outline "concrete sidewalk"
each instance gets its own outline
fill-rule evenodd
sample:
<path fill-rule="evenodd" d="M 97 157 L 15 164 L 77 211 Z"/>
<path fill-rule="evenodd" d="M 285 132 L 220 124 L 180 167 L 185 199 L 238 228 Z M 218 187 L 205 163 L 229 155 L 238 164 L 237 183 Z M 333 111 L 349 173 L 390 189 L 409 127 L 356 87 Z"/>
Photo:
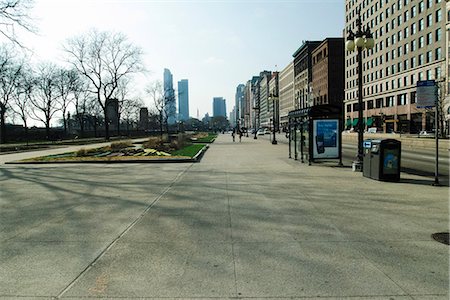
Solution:
<path fill-rule="evenodd" d="M 323 297 L 333 299 L 448 299 L 449 277 L 449 247 L 433 240 L 430 235 L 436 232 L 448 231 L 448 188 L 430 187 L 430 179 L 406 174 L 400 183 L 387 183 L 370 180 L 346 168 L 338 168 L 331 164 L 308 166 L 287 158 L 287 144 L 271 145 L 265 140 L 242 137 L 242 143 L 233 143 L 230 135 L 220 135 L 205 155 L 201 163 L 168 165 L 97 165 L 0 166 L 0 297 L 117 298 L 287 298 L 313 299 Z"/>

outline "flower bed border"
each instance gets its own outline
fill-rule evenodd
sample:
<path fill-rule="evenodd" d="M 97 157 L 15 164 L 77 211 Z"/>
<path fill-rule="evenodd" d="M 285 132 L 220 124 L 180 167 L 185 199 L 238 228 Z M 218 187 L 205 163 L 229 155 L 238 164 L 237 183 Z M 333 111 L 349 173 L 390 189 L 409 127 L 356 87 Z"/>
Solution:
<path fill-rule="evenodd" d="M 73 161 L 66 160 L 62 161 L 17 161 L 5 162 L 5 164 L 79 164 L 77 163 L 86 164 L 100 164 L 131 163 L 191 163 L 200 162 L 204 154 L 209 147 L 209 145 L 205 145 L 195 156 L 191 158 L 187 157 L 165 157 L 149 156 L 148 159 L 137 158 L 135 159 L 118 159 L 113 159 L 109 158 L 103 159 L 98 158 L 90 160 L 82 160 L 84 159 Z"/>

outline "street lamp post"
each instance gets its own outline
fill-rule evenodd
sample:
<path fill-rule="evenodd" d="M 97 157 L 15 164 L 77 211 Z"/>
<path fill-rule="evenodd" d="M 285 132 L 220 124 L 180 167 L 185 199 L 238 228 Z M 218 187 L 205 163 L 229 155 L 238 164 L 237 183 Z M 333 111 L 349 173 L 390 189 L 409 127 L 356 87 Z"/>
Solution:
<path fill-rule="evenodd" d="M 349 51 L 357 50 L 358 72 L 358 151 L 356 159 L 353 163 L 353 170 L 358 171 L 362 171 L 363 157 L 363 133 L 364 129 L 363 118 L 363 90 L 362 83 L 363 85 L 362 64 L 362 52 L 365 48 L 369 49 L 373 49 L 374 45 L 374 41 L 373 36 L 368 25 L 364 30 L 361 21 L 360 9 L 357 12 L 357 18 L 356 20 L 357 30 L 354 34 L 352 30 L 348 30 L 348 35 L 346 45 L 346 49 Z"/>
<path fill-rule="evenodd" d="M 270 95 L 269 98 L 269 100 L 272 100 L 272 109 L 273 107 L 272 116 L 272 126 L 273 136 L 272 143 L 273 145 L 277 145 L 276 134 L 276 116 L 275 101 L 275 97 L 274 95 Z"/>

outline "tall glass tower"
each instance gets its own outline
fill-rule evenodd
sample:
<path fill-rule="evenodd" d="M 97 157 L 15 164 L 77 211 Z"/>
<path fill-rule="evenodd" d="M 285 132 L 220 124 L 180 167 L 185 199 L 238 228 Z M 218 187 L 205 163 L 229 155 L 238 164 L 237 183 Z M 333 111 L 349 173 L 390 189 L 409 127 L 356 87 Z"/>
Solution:
<path fill-rule="evenodd" d="M 189 118 L 189 98 L 188 81 L 187 79 L 183 79 L 179 81 L 178 82 L 178 121 L 187 121 Z"/>
<path fill-rule="evenodd" d="M 168 116 L 168 124 L 175 124 L 176 122 L 176 102 L 175 93 L 173 87 L 173 76 L 169 69 L 164 69 L 164 95 L 166 108 L 166 112 Z"/>

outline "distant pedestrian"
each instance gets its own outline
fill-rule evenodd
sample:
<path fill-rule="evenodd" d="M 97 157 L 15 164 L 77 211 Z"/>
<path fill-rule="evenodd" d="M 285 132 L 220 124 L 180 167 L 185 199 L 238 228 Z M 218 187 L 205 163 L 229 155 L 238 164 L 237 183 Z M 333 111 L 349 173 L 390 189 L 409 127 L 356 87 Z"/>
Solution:
<path fill-rule="evenodd" d="M 241 142 L 242 135 L 243 135 L 241 130 L 240 129 L 238 135 L 239 133 L 239 142 Z"/>
<path fill-rule="evenodd" d="M 233 130 L 232 133 L 232 139 L 234 143 L 235 141 L 235 130 Z"/>

